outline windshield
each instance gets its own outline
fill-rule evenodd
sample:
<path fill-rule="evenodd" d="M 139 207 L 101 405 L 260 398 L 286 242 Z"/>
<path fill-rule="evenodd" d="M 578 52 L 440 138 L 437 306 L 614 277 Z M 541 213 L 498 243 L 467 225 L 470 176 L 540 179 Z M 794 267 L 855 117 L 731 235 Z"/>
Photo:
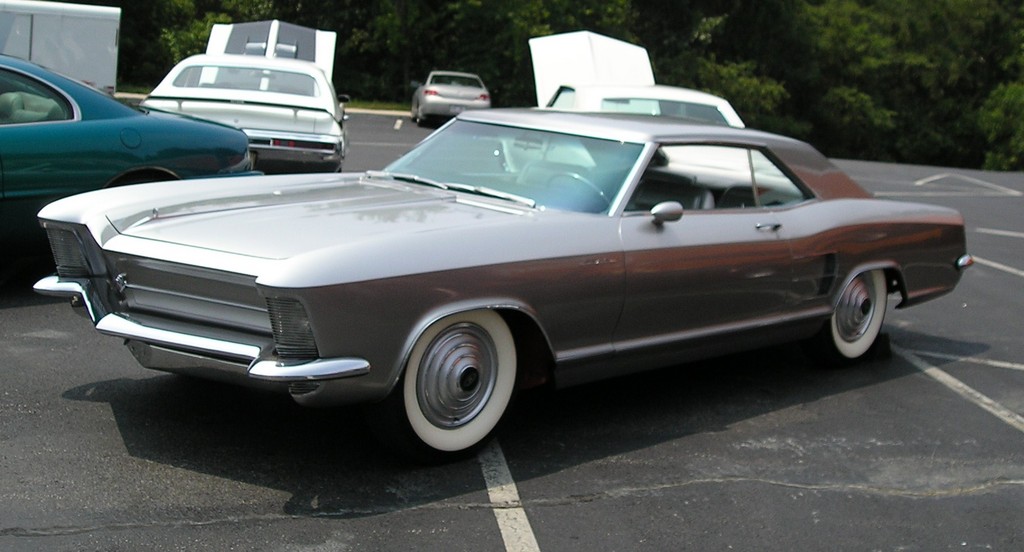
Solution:
<path fill-rule="evenodd" d="M 479 88 L 484 88 L 482 82 L 477 78 L 465 75 L 445 74 L 432 74 L 429 84 L 438 85 L 448 85 L 468 87 Z"/>
<path fill-rule="evenodd" d="M 536 206 L 592 213 L 607 213 L 642 151 L 644 145 L 543 131 L 462 121 L 455 121 L 385 169 L 386 173 L 413 175 L 429 181 L 490 189 L 534 201 Z"/>
<path fill-rule="evenodd" d="M 721 112 L 715 106 L 690 102 L 640 98 L 604 98 L 601 103 L 601 110 L 606 111 L 632 113 L 671 117 L 723 125 L 728 125 L 728 122 Z"/>
<path fill-rule="evenodd" d="M 208 66 L 191 66 L 184 69 L 174 80 L 174 86 L 181 88 L 212 88 L 283 93 L 311 97 L 316 97 L 318 93 L 316 80 L 312 76 L 301 73 L 254 67 Z"/>

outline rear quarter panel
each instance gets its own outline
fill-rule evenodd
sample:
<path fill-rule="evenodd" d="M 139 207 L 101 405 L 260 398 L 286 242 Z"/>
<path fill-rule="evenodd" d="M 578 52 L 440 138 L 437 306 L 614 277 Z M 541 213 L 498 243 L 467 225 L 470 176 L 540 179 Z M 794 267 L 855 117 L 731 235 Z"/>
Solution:
<path fill-rule="evenodd" d="M 875 268 L 891 268 L 896 270 L 902 279 L 902 308 L 950 292 L 960 279 L 961 273 L 956 267 L 956 260 L 967 252 L 962 216 L 952 209 L 924 204 L 869 199 L 865 200 L 845 199 L 829 201 L 818 201 L 778 212 L 782 225 L 782 235 L 791 242 L 794 259 L 794 277 L 798 284 L 797 302 L 806 306 L 825 300 L 830 308 L 835 295 L 849 278 L 864 270 Z"/>

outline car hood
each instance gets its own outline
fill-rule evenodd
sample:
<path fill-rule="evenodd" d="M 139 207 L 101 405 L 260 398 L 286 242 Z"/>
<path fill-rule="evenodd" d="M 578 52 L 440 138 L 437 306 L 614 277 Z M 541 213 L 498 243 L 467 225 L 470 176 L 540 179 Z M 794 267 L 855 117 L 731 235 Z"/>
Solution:
<path fill-rule="evenodd" d="M 338 181 L 329 179 L 322 182 L 264 187 L 239 196 L 164 203 L 133 212 L 118 214 L 110 221 L 121 235 L 203 249 L 266 259 L 287 259 L 313 251 L 349 243 L 363 243 L 385 236 L 399 234 L 407 237 L 421 232 L 437 232 L 447 228 L 486 224 L 490 221 L 509 219 L 511 213 L 523 216 L 527 211 L 485 201 L 467 203 L 444 191 L 379 180 L 349 178 Z"/>
<path fill-rule="evenodd" d="M 232 177 L 143 184 L 80 194 L 51 203 L 38 214 L 40 219 L 84 226 L 107 252 L 254 276 L 259 284 L 278 288 L 311 287 L 544 258 L 567 258 L 621 250 L 615 219 L 602 215 L 530 208 L 510 201 L 465 194 L 349 173 Z"/>

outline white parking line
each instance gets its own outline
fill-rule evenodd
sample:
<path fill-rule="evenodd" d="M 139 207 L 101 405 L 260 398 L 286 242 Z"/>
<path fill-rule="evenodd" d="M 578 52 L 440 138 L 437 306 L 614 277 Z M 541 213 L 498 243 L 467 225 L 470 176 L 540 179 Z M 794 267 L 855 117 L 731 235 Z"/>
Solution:
<path fill-rule="evenodd" d="M 539 548 L 531 526 L 521 503 L 517 488 L 509 470 L 502 450 L 496 440 L 492 440 L 478 455 L 478 460 L 481 466 L 489 497 L 507 552 L 539 552 Z"/>
<path fill-rule="evenodd" d="M 922 186 L 943 179 L 958 179 L 996 191 L 1002 195 L 1015 196 L 1013 197 L 1024 195 L 1022 192 L 979 179 L 960 174 L 950 173 L 942 173 L 914 181 L 914 186 Z"/>
<path fill-rule="evenodd" d="M 964 175 L 953 173 L 941 173 L 913 181 L 914 191 L 880 191 L 873 194 L 878 197 L 1017 197 L 1024 196 L 1024 192 L 983 180 Z M 958 186 L 960 190 L 938 190 L 925 188 L 925 186 L 944 179 L 959 180 L 967 184 Z M 876 183 L 887 185 L 895 184 L 892 180 L 878 178 L 874 179 L 859 177 L 859 180 L 869 180 Z M 897 184 L 906 183 L 904 181 Z"/>
<path fill-rule="evenodd" d="M 915 350 L 907 350 L 907 352 L 920 356 L 932 357 L 946 360 L 950 360 L 960 362 L 968 362 L 992 367 L 1020 371 L 1024 371 L 1024 364 L 973 357 L 967 357 L 927 351 Z"/>
<path fill-rule="evenodd" d="M 950 375 L 944 371 L 930 364 L 911 352 L 892 345 L 892 352 L 899 356 L 927 375 L 938 381 L 964 398 L 987 411 L 1020 432 L 1024 432 L 1024 417 L 1016 413 Z"/>
<path fill-rule="evenodd" d="M 1018 269 L 992 261 L 991 261 L 974 256 L 975 263 L 1006 272 L 1015 276 L 1024 277 L 1024 270 Z"/>
<path fill-rule="evenodd" d="M 1019 232 L 1002 230 L 985 228 L 979 228 L 974 231 L 979 233 L 998 236 L 1018 238 L 1024 238 L 1024 232 Z"/>

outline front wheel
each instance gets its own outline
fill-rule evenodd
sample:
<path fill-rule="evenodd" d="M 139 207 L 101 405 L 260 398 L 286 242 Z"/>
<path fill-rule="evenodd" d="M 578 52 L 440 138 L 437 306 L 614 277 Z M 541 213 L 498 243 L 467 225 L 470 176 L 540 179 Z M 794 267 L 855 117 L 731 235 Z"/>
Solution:
<path fill-rule="evenodd" d="M 489 438 L 509 406 L 517 381 L 516 353 L 514 339 L 507 325 L 499 314 L 488 309 L 450 315 L 435 322 L 418 338 L 408 359 L 402 379 L 390 397 L 380 406 L 388 411 L 372 414 L 371 422 L 379 437 L 386 445 L 418 460 L 432 462 L 457 458 L 473 452 Z"/>
<path fill-rule="evenodd" d="M 887 305 L 888 292 L 884 270 L 873 270 L 859 274 L 850 281 L 841 293 L 839 300 L 829 321 L 811 343 L 811 350 L 824 360 L 832 364 L 848 364 L 863 358 L 873 349 L 880 333 Z"/>

